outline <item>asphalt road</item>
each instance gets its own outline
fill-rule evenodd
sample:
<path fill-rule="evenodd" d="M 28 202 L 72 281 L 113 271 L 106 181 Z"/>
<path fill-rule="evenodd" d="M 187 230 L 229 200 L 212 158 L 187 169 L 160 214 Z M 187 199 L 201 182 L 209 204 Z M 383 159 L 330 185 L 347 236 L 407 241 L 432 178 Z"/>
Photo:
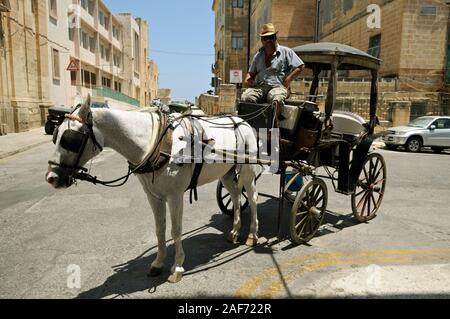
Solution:
<path fill-rule="evenodd" d="M 226 241 L 226 236 L 233 226 L 230 218 L 220 213 L 215 198 L 216 183 L 199 189 L 199 201 L 190 206 L 186 195 L 184 218 L 185 275 L 179 284 L 166 283 L 174 255 L 169 228 L 167 232 L 169 251 L 165 272 L 158 278 L 147 278 L 146 274 L 156 254 L 153 216 L 145 196 L 135 176 L 122 188 L 110 189 L 83 183 L 66 190 L 56 191 L 45 183 L 44 176 L 53 145 L 49 143 L 0 161 L 0 298 L 184 298 L 207 297 L 289 298 L 296 297 L 377 297 L 450 298 L 450 152 L 439 155 L 429 153 L 413 154 L 380 150 L 387 162 L 388 172 L 387 190 L 377 218 L 365 224 L 358 224 L 351 214 L 350 197 L 335 193 L 330 186 L 328 210 L 324 225 L 308 245 L 294 246 L 287 240 L 276 243 L 278 200 L 261 196 L 259 200 L 260 235 L 268 240 L 253 249 L 243 245 L 249 226 L 249 213 L 243 213 L 242 244 L 234 245 Z M 92 165 L 93 173 L 104 179 L 117 177 L 126 171 L 126 161 L 108 149 Z M 264 175 L 258 183 L 259 192 L 275 196 L 278 188 L 278 176 Z M 287 206 L 285 216 L 289 214 Z"/>

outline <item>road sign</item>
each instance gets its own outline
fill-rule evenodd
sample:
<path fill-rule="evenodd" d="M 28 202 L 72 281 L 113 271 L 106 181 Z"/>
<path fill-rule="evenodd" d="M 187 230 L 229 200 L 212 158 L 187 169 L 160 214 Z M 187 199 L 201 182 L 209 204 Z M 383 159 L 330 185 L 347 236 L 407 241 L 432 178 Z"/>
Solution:
<path fill-rule="evenodd" d="M 75 59 L 71 58 L 70 62 L 67 68 L 67 71 L 79 71 L 78 61 Z"/>
<path fill-rule="evenodd" d="M 230 83 L 236 83 L 236 84 L 244 82 L 241 80 L 243 79 L 242 74 L 242 70 L 230 70 Z"/>

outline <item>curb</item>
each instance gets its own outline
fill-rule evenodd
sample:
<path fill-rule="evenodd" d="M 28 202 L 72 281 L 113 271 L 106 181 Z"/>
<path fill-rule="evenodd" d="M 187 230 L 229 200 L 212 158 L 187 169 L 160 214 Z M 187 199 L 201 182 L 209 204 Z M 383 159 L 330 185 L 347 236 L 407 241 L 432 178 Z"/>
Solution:
<path fill-rule="evenodd" d="M 43 141 L 30 145 L 26 146 L 16 150 L 0 154 L 0 160 L 5 158 L 10 157 L 17 154 L 31 149 L 46 143 L 48 143 L 48 141 Z"/>

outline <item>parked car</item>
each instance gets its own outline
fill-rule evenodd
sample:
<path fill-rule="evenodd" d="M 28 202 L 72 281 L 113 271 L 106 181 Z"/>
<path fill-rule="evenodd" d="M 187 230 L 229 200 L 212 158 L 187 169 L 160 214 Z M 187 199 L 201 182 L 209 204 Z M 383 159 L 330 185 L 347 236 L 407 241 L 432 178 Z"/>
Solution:
<path fill-rule="evenodd" d="M 65 114 L 70 114 L 73 110 L 73 108 L 62 106 L 55 106 L 53 107 L 49 107 L 48 112 L 47 118 L 44 129 L 45 129 L 45 133 L 49 135 L 52 135 L 56 127 L 60 125 L 64 120 L 65 118 Z M 92 108 L 110 108 L 107 104 L 99 102 L 93 102 L 91 105 Z"/>
<path fill-rule="evenodd" d="M 445 149 L 450 147 L 450 116 L 424 116 L 411 121 L 407 126 L 395 127 L 388 129 L 388 134 L 382 138 L 388 149 L 395 149 L 400 146 L 404 146 L 407 151 L 412 152 L 419 152 L 424 147 L 430 147 L 434 152 L 439 153 Z"/>

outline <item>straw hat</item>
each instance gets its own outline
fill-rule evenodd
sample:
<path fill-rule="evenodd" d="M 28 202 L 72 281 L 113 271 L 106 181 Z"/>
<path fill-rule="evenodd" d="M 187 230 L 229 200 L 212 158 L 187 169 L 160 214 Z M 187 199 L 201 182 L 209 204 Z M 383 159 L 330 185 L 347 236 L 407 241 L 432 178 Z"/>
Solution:
<path fill-rule="evenodd" d="M 274 25 L 271 23 L 267 23 L 262 26 L 260 35 L 261 37 L 270 36 L 278 33 L 278 31 L 276 31 Z"/>

